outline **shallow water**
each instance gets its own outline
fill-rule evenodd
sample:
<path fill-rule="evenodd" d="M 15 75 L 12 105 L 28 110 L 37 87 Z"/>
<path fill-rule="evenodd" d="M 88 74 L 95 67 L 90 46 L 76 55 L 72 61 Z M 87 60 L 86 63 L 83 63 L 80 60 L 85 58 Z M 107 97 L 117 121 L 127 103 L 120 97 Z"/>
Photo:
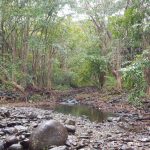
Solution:
<path fill-rule="evenodd" d="M 86 116 L 90 121 L 95 122 L 93 121 L 98 122 L 102 122 L 107 119 L 107 117 L 111 116 L 111 113 L 103 112 L 97 109 L 89 107 L 85 105 L 78 104 L 74 105 L 61 104 L 57 106 L 56 106 L 54 110 L 57 112 L 65 114 L 70 114 L 76 116 Z"/>

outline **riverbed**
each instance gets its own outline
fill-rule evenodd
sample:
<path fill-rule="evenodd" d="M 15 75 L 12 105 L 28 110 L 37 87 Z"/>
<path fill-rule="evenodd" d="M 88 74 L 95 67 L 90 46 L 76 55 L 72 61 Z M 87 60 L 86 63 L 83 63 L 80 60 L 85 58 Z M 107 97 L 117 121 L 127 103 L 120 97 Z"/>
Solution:
<path fill-rule="evenodd" d="M 109 117 L 103 122 L 94 122 L 90 121 L 87 117 L 83 116 L 79 116 L 67 115 L 51 110 L 29 107 L 12 107 L 14 108 L 6 107 L 1 107 L 0 110 L 0 139 L 0 143 L 13 136 L 17 137 L 18 143 L 22 143 L 22 141 L 26 141 L 30 136 L 34 128 L 36 128 L 40 122 L 47 120 L 53 119 L 58 121 L 65 125 L 68 128 L 69 134 L 67 141 L 63 148 L 67 150 L 78 150 L 76 149 L 83 150 L 99 150 L 103 149 L 105 150 L 110 149 L 108 150 L 119 149 L 124 150 L 129 149 L 142 150 L 146 150 L 150 149 L 150 132 L 148 127 L 142 130 L 137 128 L 137 130 L 132 127 L 132 120 L 136 119 L 140 117 L 135 114 L 131 114 L 129 115 L 125 114 L 121 114 L 117 116 L 113 117 Z"/>

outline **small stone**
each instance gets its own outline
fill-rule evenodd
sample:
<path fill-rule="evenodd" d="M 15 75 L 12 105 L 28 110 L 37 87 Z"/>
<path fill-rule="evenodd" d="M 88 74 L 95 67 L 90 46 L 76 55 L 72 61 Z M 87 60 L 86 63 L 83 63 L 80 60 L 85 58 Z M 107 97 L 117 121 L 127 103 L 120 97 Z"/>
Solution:
<path fill-rule="evenodd" d="M 71 125 L 65 125 L 66 128 L 68 132 L 75 133 L 76 130 L 75 126 Z"/>
<path fill-rule="evenodd" d="M 34 119 L 37 118 L 37 114 L 32 112 L 28 114 L 27 113 L 27 117 L 30 119 Z"/>
<path fill-rule="evenodd" d="M 5 123 L 1 123 L 0 126 L 0 128 L 4 128 L 8 125 Z"/>
<path fill-rule="evenodd" d="M 5 117 L 9 118 L 10 117 L 10 113 L 11 112 L 7 111 L 5 112 L 4 113 Z"/>
<path fill-rule="evenodd" d="M 7 137 L 5 141 L 5 148 L 7 148 L 12 145 L 18 143 L 18 138 L 15 136 L 9 136 L 11 137 Z"/>
<path fill-rule="evenodd" d="M 150 131 L 150 127 L 147 127 L 147 130 Z"/>
<path fill-rule="evenodd" d="M 21 125 L 21 123 L 19 122 L 9 122 L 8 124 L 7 122 L 7 127 L 14 127 L 16 125 Z"/>
<path fill-rule="evenodd" d="M 60 147 L 55 147 L 48 150 L 67 150 L 67 146 L 58 146 Z"/>
<path fill-rule="evenodd" d="M 128 146 L 126 145 L 122 145 L 121 148 L 121 150 L 127 150 L 128 148 Z"/>
<path fill-rule="evenodd" d="M 19 138 L 20 140 L 24 140 L 25 139 L 25 135 L 21 135 Z"/>
<path fill-rule="evenodd" d="M 14 144 L 7 149 L 9 150 L 23 150 L 23 149 L 22 145 L 18 144 Z"/>
<path fill-rule="evenodd" d="M 26 139 L 20 142 L 21 146 L 22 145 L 24 149 L 28 149 L 29 147 L 29 139 Z"/>
<path fill-rule="evenodd" d="M 27 131 L 27 127 L 21 126 L 22 125 L 18 125 L 14 127 L 19 133 L 21 133 Z"/>
<path fill-rule="evenodd" d="M 142 138 L 138 141 L 145 142 L 150 142 L 150 138 Z"/>
<path fill-rule="evenodd" d="M 6 128 L 2 130 L 5 134 L 14 134 L 18 132 L 18 130 L 12 127 L 8 128 Z"/>
<path fill-rule="evenodd" d="M 37 117 L 38 119 L 42 119 L 44 117 L 42 115 L 38 115 Z"/>
<path fill-rule="evenodd" d="M 54 118 L 48 115 L 46 115 L 45 118 L 47 120 L 52 120 Z"/>
<path fill-rule="evenodd" d="M 24 135 L 26 138 L 30 137 L 31 133 L 27 132 L 28 133 L 24 133 Z"/>
<path fill-rule="evenodd" d="M 32 122 L 30 126 L 34 128 L 35 128 L 39 125 L 37 123 L 33 122 L 33 124 Z"/>
<path fill-rule="evenodd" d="M 3 141 L 0 141 L 0 150 L 4 150 L 4 145 Z"/>
<path fill-rule="evenodd" d="M 0 136 L 2 136 L 6 134 L 2 131 L 0 131 Z"/>
<path fill-rule="evenodd" d="M 65 121 L 66 124 L 71 125 L 75 125 L 75 121 L 73 120 L 72 120 L 69 119 Z"/>
<path fill-rule="evenodd" d="M 67 141 L 66 140 L 66 145 L 71 146 L 77 146 L 77 144 L 78 140 L 76 136 L 72 135 L 69 135 Z"/>
<path fill-rule="evenodd" d="M 1 121 L 4 117 L 0 115 L 0 119 Z"/>
<path fill-rule="evenodd" d="M 86 139 L 90 139 L 90 136 L 86 135 L 81 135 L 80 138 Z"/>
<path fill-rule="evenodd" d="M 122 119 L 119 117 L 108 117 L 107 120 L 109 122 L 118 122 Z"/>

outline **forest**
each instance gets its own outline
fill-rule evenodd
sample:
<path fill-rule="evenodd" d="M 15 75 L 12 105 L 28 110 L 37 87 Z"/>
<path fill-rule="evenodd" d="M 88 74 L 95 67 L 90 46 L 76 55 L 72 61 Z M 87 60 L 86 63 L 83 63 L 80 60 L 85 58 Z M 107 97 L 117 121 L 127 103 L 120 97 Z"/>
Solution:
<path fill-rule="evenodd" d="M 150 139 L 147 134 L 150 133 L 150 60 L 150 0 L 0 0 L 0 150 L 29 150 L 49 150 L 50 148 L 54 150 L 74 150 L 79 149 L 83 150 L 118 149 L 124 150 L 129 148 L 134 149 L 150 149 Z M 65 129 L 60 129 L 61 137 L 57 138 L 56 135 L 53 136 L 50 130 L 47 131 L 52 140 L 49 141 L 36 143 L 36 140 L 41 140 L 39 135 L 45 136 L 44 133 L 39 133 L 39 125 L 29 139 L 27 135 L 40 121 L 47 120 L 45 113 L 48 113 L 55 120 L 61 122 L 66 119 L 66 122 L 62 123 L 66 126 L 68 132 L 67 134 Z M 52 110 L 58 109 L 63 112 L 63 116 L 59 116 L 55 111 L 51 114 L 47 109 Z M 17 128 L 18 134 L 6 128 L 8 127 Z M 102 139 L 97 131 L 103 130 L 107 131 L 110 130 L 109 133 L 101 133 Z M 15 136 L 13 140 L 5 138 L 6 134 Z M 122 142 L 118 139 L 116 130 L 121 133 Z M 64 128 L 59 123 L 54 121 L 50 125 L 57 124 L 59 128 Z M 14 121 L 9 118 L 15 117 L 15 113 L 19 117 Z M 21 117 L 23 114 L 26 119 L 24 124 Z M 88 135 L 81 135 L 82 132 L 86 132 L 87 128 Z M 78 125 L 84 123 L 85 129 Z M 98 125 L 101 121 L 105 123 L 102 126 Z M 88 131 L 89 130 L 94 134 L 90 136 Z M 85 116 L 91 115 L 87 121 Z M 130 133 L 124 135 L 126 130 Z M 25 137 L 15 142 L 18 138 Z M 30 122 L 30 128 L 26 121 Z M 91 122 L 96 121 L 94 126 Z M 22 124 L 18 124 L 20 120 L 21 119 Z M 63 102 L 63 107 L 55 107 L 62 105 Z M 114 142 L 110 137 L 115 138 Z M 102 115 L 98 110 L 102 110 Z M 129 137 L 129 141 L 124 138 Z M 42 117 L 38 118 L 39 113 Z M 89 140 L 95 142 L 86 142 Z M 110 126 L 114 126 L 113 130 Z M 68 138 L 64 136 L 68 134 Z M 99 119 L 100 115 L 103 118 Z M 69 112 L 73 115 L 67 114 Z M 88 129 L 88 122 L 90 127 Z M 54 145 L 58 147 L 51 147 Z M 105 111 L 107 112 L 105 117 Z"/>

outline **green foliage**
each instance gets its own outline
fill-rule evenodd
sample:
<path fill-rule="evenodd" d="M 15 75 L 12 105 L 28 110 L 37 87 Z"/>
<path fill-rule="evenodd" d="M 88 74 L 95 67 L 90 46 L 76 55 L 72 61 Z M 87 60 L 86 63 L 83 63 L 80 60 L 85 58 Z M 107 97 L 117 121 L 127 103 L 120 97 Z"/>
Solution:
<path fill-rule="evenodd" d="M 149 45 L 150 34 L 149 13 L 148 1 L 133 0 L 129 2 L 128 7 L 126 0 L 105 0 L 101 1 L 89 0 L 80 0 L 76 1 L 68 0 L 21 1 L 16 1 L 4 0 L 0 2 L 1 14 L 1 28 L 0 38 L 3 42 L 0 46 L 0 78 L 7 81 L 5 85 L 1 83 L 0 88 L 11 89 L 13 88 L 10 82 L 14 81 L 18 84 L 24 87 L 29 83 L 31 83 L 42 88 L 49 88 L 66 89 L 73 87 L 95 85 L 101 89 L 106 79 L 106 85 L 108 89 L 116 86 L 116 80 L 111 73 L 107 71 L 108 65 L 108 61 L 112 62 L 111 67 L 117 71 L 120 69 L 121 64 L 128 67 L 122 69 L 123 73 L 124 87 L 132 92 L 130 93 L 129 100 L 135 104 L 140 104 L 140 99 L 144 94 L 147 84 L 144 79 L 143 69 L 150 66 L 146 53 L 136 57 L 135 49 L 146 49 Z M 32 95 L 31 100 L 37 100 L 41 99 L 40 95 Z M 68 6 L 75 12 L 70 12 L 70 14 L 63 14 L 65 8 L 65 12 L 66 12 Z M 118 12 L 123 11 L 124 9 L 124 13 L 118 14 Z M 77 14 L 79 18 L 73 16 Z M 86 16 L 82 18 L 82 14 Z"/>
<path fill-rule="evenodd" d="M 38 94 L 35 94 L 31 96 L 29 100 L 31 102 L 35 102 L 39 101 L 46 98 L 44 98 L 44 97 Z"/>
<path fill-rule="evenodd" d="M 150 26 L 148 22 L 147 21 L 148 18 L 147 17 L 149 13 L 148 7 L 144 7 L 148 4 L 147 3 L 146 1 L 142 3 L 138 0 L 134 0 L 128 9 L 125 10 L 124 15 L 120 16 L 113 16 L 109 17 L 109 29 L 110 29 L 112 33 L 114 38 L 117 38 L 122 39 L 125 44 L 125 46 L 134 48 L 141 47 L 143 40 L 143 36 L 148 36 L 147 31 L 149 30 Z"/>
<path fill-rule="evenodd" d="M 106 86 L 108 90 L 110 90 L 114 88 L 114 86 L 115 88 L 117 83 L 115 77 L 110 74 L 109 73 L 106 77 L 105 75 L 106 82 Z"/>
<path fill-rule="evenodd" d="M 52 80 L 53 84 L 56 89 L 67 89 L 71 87 L 76 87 L 77 85 L 75 82 L 75 73 L 68 70 L 62 70 L 60 67 L 60 62 L 57 60 L 55 60 L 55 62 L 53 66 Z"/>
<path fill-rule="evenodd" d="M 54 73 L 52 80 L 53 78 L 53 83 L 56 88 L 58 89 L 59 88 L 60 89 L 64 87 L 64 89 L 72 87 L 76 87 L 77 86 L 75 82 L 74 81 L 74 73 L 73 72 L 69 72 L 68 70 L 68 72 L 64 72 L 60 70 L 60 71 Z"/>
<path fill-rule="evenodd" d="M 15 77 L 16 82 L 20 83 L 24 82 L 23 81 L 27 76 L 27 75 L 23 73 L 20 69 L 20 67 L 22 67 L 21 63 L 22 64 L 21 60 L 17 59 L 14 63 L 12 57 L 11 58 L 9 54 L 8 57 L 5 57 L 5 61 L 4 62 L 1 56 L 0 59 L 0 77 L 5 78 L 3 79 L 7 81 L 8 79 L 8 83 L 9 85 L 7 85 L 6 84 L 6 88 L 10 88 L 12 86 L 9 83 L 9 82 L 11 83 L 11 81 Z"/>
<path fill-rule="evenodd" d="M 147 84 L 144 78 L 144 68 L 148 66 L 150 66 L 150 62 L 147 58 L 146 56 L 145 58 L 145 53 L 142 55 L 138 55 L 137 57 L 132 64 L 127 67 L 122 69 L 123 75 L 124 84 L 125 88 L 127 88 L 130 92 L 129 98 L 129 102 L 130 102 L 135 105 L 141 105 L 141 99 L 144 95 L 145 97 L 145 92 L 147 85 Z"/>
<path fill-rule="evenodd" d="M 79 83 L 79 84 L 83 85 L 88 83 L 89 84 L 93 84 L 100 88 L 103 86 L 104 79 L 103 81 L 102 77 L 103 79 L 103 75 L 105 75 L 107 71 L 107 59 L 106 61 L 105 57 L 93 55 L 88 55 L 84 58 L 86 59 L 83 59 L 81 63 L 81 67 L 79 71 L 79 77 L 80 77 L 78 81 Z"/>

